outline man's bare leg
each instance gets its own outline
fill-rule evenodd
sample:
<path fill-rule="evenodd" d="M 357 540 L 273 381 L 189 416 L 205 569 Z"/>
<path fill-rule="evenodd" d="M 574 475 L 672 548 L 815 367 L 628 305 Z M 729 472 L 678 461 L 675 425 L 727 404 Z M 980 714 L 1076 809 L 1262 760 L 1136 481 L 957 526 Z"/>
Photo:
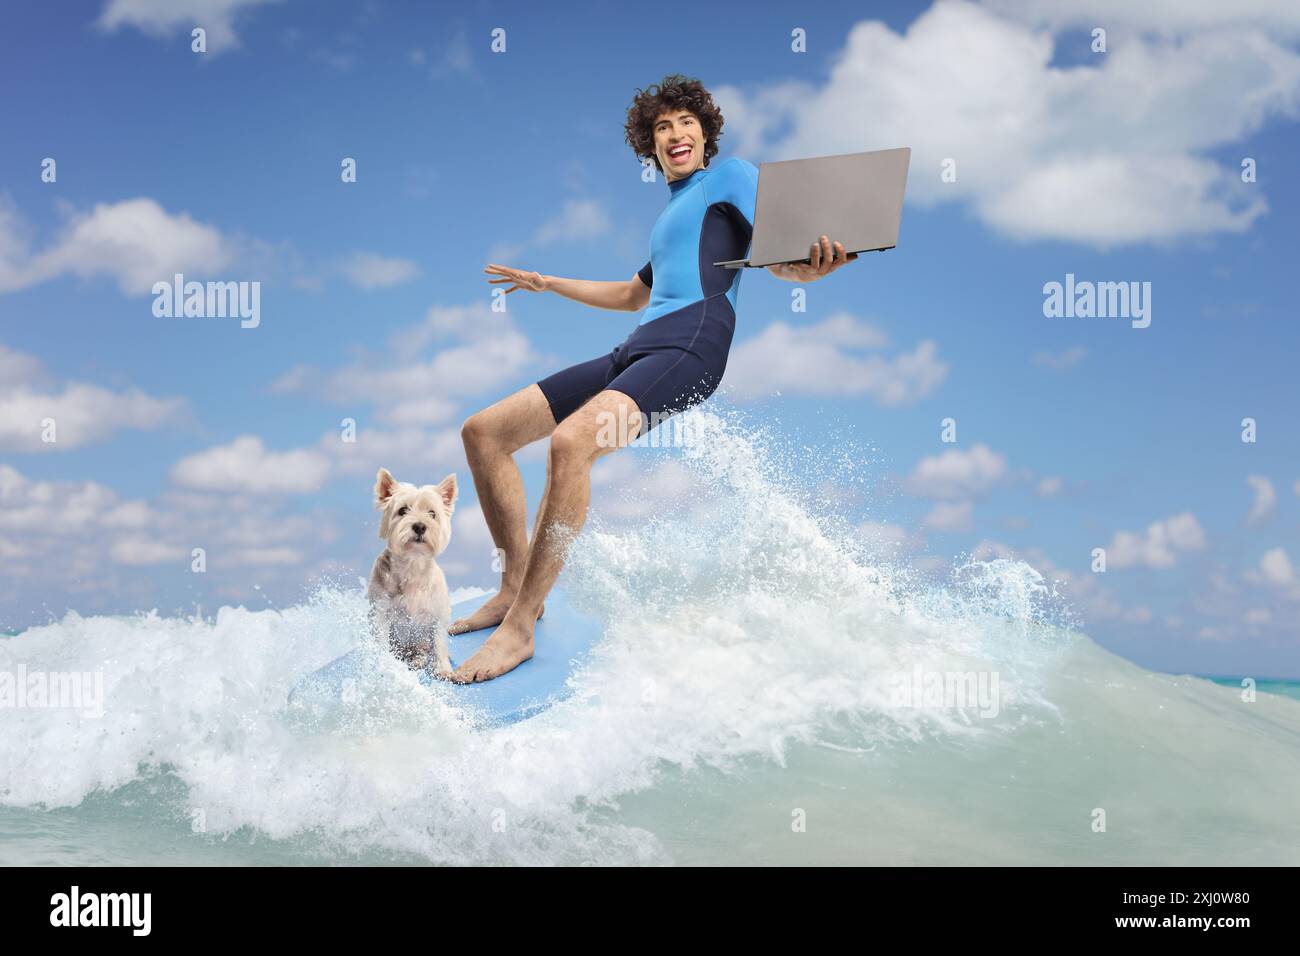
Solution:
<path fill-rule="evenodd" d="M 557 427 L 547 400 L 537 384 L 532 384 L 470 417 L 462 428 L 463 443 L 484 517 L 496 547 L 501 550 L 503 562 L 499 592 L 468 617 L 454 621 L 448 631 L 453 634 L 494 626 L 500 623 L 513 602 L 522 582 L 529 548 L 526 524 L 526 496 L 522 477 L 512 456 L 515 451 L 551 433 Z"/>
<path fill-rule="evenodd" d="M 534 626 L 545 599 L 560 572 L 567 547 L 585 522 L 590 496 L 590 470 L 597 458 L 623 447 L 639 433 L 643 417 L 634 402 L 620 391 L 604 390 L 561 423 L 552 434 L 548 463 L 549 477 L 544 502 L 535 523 L 533 540 L 516 598 L 498 628 L 479 649 L 454 672 L 451 679 L 460 682 L 486 681 L 505 673 L 532 657 Z"/>

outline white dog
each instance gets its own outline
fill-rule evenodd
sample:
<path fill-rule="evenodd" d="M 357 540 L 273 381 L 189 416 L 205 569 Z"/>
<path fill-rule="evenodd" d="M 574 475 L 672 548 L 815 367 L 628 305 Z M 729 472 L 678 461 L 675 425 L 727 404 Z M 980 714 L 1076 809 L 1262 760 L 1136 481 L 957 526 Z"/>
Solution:
<path fill-rule="evenodd" d="M 372 635 L 415 669 L 423 669 L 433 653 L 435 676 L 446 678 L 451 672 L 447 636 L 451 610 L 446 578 L 434 559 L 447 547 L 451 536 L 451 518 L 457 497 L 456 475 L 449 475 L 438 484 L 420 486 L 396 481 L 386 468 L 378 471 L 375 489 L 376 508 L 383 509 L 378 534 L 388 545 L 373 565 L 368 590 Z"/>

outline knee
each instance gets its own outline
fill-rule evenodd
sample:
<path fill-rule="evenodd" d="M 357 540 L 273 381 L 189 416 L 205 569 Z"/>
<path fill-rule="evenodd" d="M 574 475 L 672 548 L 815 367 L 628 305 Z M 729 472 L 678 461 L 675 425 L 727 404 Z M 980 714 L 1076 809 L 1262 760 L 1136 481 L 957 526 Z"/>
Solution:
<path fill-rule="evenodd" d="M 548 459 L 548 465 L 553 469 L 571 469 L 589 462 L 591 457 L 590 441 L 580 430 L 561 424 L 552 434 Z"/>
<path fill-rule="evenodd" d="M 464 421 L 461 431 L 462 441 L 466 448 L 475 447 L 481 448 L 491 443 L 495 432 L 490 416 L 481 411 L 472 415 Z"/>

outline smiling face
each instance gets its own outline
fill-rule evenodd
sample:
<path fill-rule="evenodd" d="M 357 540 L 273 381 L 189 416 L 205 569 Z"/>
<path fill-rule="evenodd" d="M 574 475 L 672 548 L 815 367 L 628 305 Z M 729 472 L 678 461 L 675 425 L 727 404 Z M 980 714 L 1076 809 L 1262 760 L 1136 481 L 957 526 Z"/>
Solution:
<path fill-rule="evenodd" d="M 451 536 L 451 518 L 457 496 L 456 475 L 449 475 L 436 485 L 417 486 L 406 482 L 399 482 L 385 469 L 380 468 L 375 489 L 376 507 L 382 509 L 379 536 L 387 540 L 389 549 L 395 554 L 437 556 L 447 547 Z"/>
<path fill-rule="evenodd" d="M 668 181 L 685 178 L 704 165 L 705 132 L 696 115 L 684 110 L 663 112 L 655 121 L 654 138 L 657 157 Z"/>

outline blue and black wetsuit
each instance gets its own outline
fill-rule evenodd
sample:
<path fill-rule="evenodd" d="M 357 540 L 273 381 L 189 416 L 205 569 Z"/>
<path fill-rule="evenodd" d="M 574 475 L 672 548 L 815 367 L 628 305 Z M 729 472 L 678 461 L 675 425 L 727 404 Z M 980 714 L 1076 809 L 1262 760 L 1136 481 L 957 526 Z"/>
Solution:
<path fill-rule="evenodd" d="M 758 168 L 743 159 L 730 158 L 712 167 L 701 168 L 685 178 L 669 182 L 670 199 L 651 232 L 650 260 L 637 274 L 651 290 L 651 298 L 636 330 L 610 353 L 565 369 L 538 382 L 558 423 L 603 389 L 614 389 L 630 396 L 647 419 L 641 434 L 668 416 L 707 399 L 716 389 L 724 372 L 734 331 L 736 299 L 743 270 L 715 267 L 712 262 L 745 259 L 752 236 L 758 177 Z"/>

